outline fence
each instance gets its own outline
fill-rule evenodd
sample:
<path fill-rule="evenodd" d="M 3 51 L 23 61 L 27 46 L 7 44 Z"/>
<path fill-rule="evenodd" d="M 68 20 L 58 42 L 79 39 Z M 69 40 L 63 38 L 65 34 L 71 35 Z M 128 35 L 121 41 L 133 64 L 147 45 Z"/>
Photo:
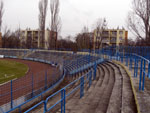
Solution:
<path fill-rule="evenodd" d="M 119 61 L 123 63 L 125 63 L 125 65 L 129 67 L 130 70 L 134 72 L 134 77 L 139 77 L 139 90 L 140 90 L 144 91 L 145 83 L 146 76 L 149 80 L 150 76 L 150 61 L 144 57 L 136 54 L 134 53 L 126 53 L 126 50 L 125 52 L 123 48 L 122 50 L 117 49 L 113 49 L 113 50 L 109 48 L 110 49 L 106 49 L 102 51 L 97 52 L 100 53 L 101 57 L 111 60 L 115 60 Z"/>
<path fill-rule="evenodd" d="M 91 66 L 93 65 L 93 63 L 99 59 L 101 58 L 99 57 L 91 56 L 90 54 L 88 55 L 83 55 L 82 57 L 72 60 L 71 62 L 67 60 L 63 63 L 65 68 L 66 68 L 69 73 L 67 73 L 71 75 L 77 73 L 78 71 L 79 73 L 81 69 L 82 70 L 86 69 Z M 101 60 L 103 60 L 102 58 Z"/>
<path fill-rule="evenodd" d="M 49 68 L 44 71 L 42 71 L 39 73 L 28 75 L 25 76 L 18 79 L 14 80 L 11 81 L 6 84 L 0 86 L 1 91 L 0 94 L 0 101 L 1 109 L 3 109 L 3 111 L 8 111 L 21 104 L 24 103 L 42 92 L 46 90 L 50 87 L 52 86 L 61 79 L 62 79 L 64 75 L 62 74 L 62 70 L 55 69 L 51 70 L 51 68 Z M 44 63 L 51 64 L 51 62 L 40 59 L 34 59 L 36 61 L 42 62 Z M 29 58 L 28 58 L 24 58 L 27 60 L 33 60 Z M 9 56 L 12 58 L 15 58 L 13 57 Z"/>
<path fill-rule="evenodd" d="M 10 111 L 21 112 L 25 105 L 32 102 L 33 104 L 37 98 L 41 97 L 41 100 L 43 96 L 41 95 L 45 95 L 47 91 L 48 92 L 55 86 L 59 84 L 63 79 L 66 74 L 66 70 L 63 74 L 63 75 L 56 77 L 55 78 L 55 80 L 51 80 L 51 78 L 54 78 L 53 76 L 56 75 L 60 75 L 60 73 L 54 73 L 50 73 L 49 70 L 45 70 L 45 71 L 40 73 L 36 75 L 31 74 L 33 75 L 28 76 L 28 78 L 22 78 L 9 82 L 6 87 L 5 87 L 0 91 L 4 93 L 0 95 L 0 99 L 5 98 L 3 97 L 8 98 L 2 101 L 1 100 L 1 104 L 9 102 L 9 103 L 3 106 L 2 105 L 0 110 L 4 112 L 7 111 L 7 113 L 12 112 Z M 39 57 L 41 51 L 36 51 L 34 54 L 29 55 L 29 58 L 23 58 L 24 60 L 28 60 L 41 62 L 49 64 L 54 64 L 50 61 L 50 57 L 48 57 L 47 51 L 43 51 L 41 52 L 46 52 L 45 54 L 47 54 L 45 58 L 45 55 L 40 57 Z M 77 72 L 82 71 L 85 69 L 87 69 L 94 65 L 95 65 L 95 63 L 101 62 L 104 60 L 100 60 L 94 59 L 93 61 L 91 60 L 85 63 L 87 64 L 84 64 L 84 68 L 78 66 L 74 69 L 79 69 L 77 68 L 81 69 L 76 71 Z M 78 61 L 83 61 L 85 59 L 80 59 L 84 56 L 71 53 L 64 53 L 65 56 L 77 56 L 72 58 L 72 60 L 77 58 L 80 60 Z M 16 54 L 13 55 L 15 56 L 8 56 L 10 55 L 6 52 L 5 57 L 13 58 L 17 58 Z M 56 53 L 56 56 L 62 56 L 60 52 Z M 16 84 L 18 87 L 18 83 L 20 87 L 18 88 L 16 88 Z M 38 53 L 38 58 L 33 57 L 36 56 L 37 56 Z M 52 74 L 52 76 L 52 77 L 47 75 L 51 75 Z M 38 59 L 41 58 L 43 59 Z M 52 81 L 54 82 L 49 82 Z M 53 52 L 52 54 L 54 54 Z M 44 78 L 43 76 L 44 74 Z M 67 67 L 66 68 L 67 70 Z M 22 82 L 23 81 L 25 82 Z"/>
<path fill-rule="evenodd" d="M 68 98 L 73 94 L 77 92 L 79 88 L 79 98 L 82 98 L 83 97 L 85 92 L 84 93 L 85 87 L 89 87 L 88 88 L 91 86 L 92 82 L 92 80 L 95 80 L 96 78 L 96 73 L 97 65 L 96 61 L 95 64 L 92 69 L 90 69 L 87 73 L 83 75 L 79 78 L 75 80 L 60 90 L 56 92 L 53 94 L 32 107 L 26 111 L 24 112 L 27 113 L 33 111 L 33 110 L 42 105 L 44 105 L 43 110 L 42 112 L 45 113 L 45 112 L 54 111 L 54 107 L 55 109 L 57 105 L 58 106 L 61 108 L 61 113 L 65 113 L 65 105 L 67 98 Z M 56 102 L 51 104 L 52 105 L 48 105 L 48 103 L 51 99 L 52 98 L 56 96 L 59 96 L 56 98 L 59 98 Z M 77 83 L 79 85 L 74 85 Z M 70 89 L 70 87 L 74 87 L 72 88 Z M 68 90 L 69 88 L 70 90 Z"/>
<path fill-rule="evenodd" d="M 145 77 L 150 78 L 150 63 L 148 59 L 145 58 L 149 58 L 148 57 L 147 53 L 146 56 L 138 47 L 138 50 L 134 49 L 131 52 L 130 47 L 110 47 L 100 50 L 91 51 L 91 53 L 97 53 L 91 56 L 99 56 L 92 60 L 90 54 L 88 53 L 89 55 L 85 55 L 79 58 L 73 60 L 71 63 L 65 62 L 66 64 L 65 63 L 66 68 L 69 68 L 70 74 L 74 74 L 78 72 L 80 72 L 88 68 L 92 67 L 95 69 L 96 68 L 98 63 L 100 63 L 106 60 L 102 60 L 104 59 L 115 60 L 119 61 L 123 63 L 125 62 L 126 67 L 127 65 L 131 71 L 132 69 L 134 73 L 134 77 L 139 77 L 139 90 L 144 90 L 145 82 Z M 82 84 L 87 83 L 87 80 L 90 86 L 91 82 L 91 78 L 93 78 L 87 74 L 88 75 L 84 75 L 78 79 L 74 81 L 62 89 L 48 97 L 44 100 L 41 101 L 37 104 L 31 108 L 26 111 L 27 112 L 31 111 L 37 107 L 43 105 L 44 105 L 43 113 L 44 112 L 49 111 L 53 109 L 56 105 L 60 104 L 61 108 L 61 113 L 65 113 L 65 102 L 67 97 L 72 94 L 78 89 L 80 89 L 80 96 L 81 98 L 84 94 L 84 85 Z M 60 99 L 54 104 L 50 106 L 48 104 L 49 100 L 56 95 L 60 96 Z M 76 88 L 72 90 L 70 91 L 72 92 L 68 93 L 67 88 L 72 85 L 76 82 L 79 82 L 80 80 L 80 85 L 76 86 Z M 24 104 L 29 102 L 34 99 L 32 99 L 28 101 L 15 107 L 9 111 L 7 112 L 10 112 L 18 108 L 21 113 L 21 108 Z M 46 92 L 44 91 L 37 96 L 34 98 L 37 98 L 44 94 Z M 94 72 L 93 77 L 94 79 L 96 76 L 96 72 Z M 39 61 L 43 62 L 46 60 L 40 60 Z M 58 84 L 61 79 L 62 81 L 62 78 L 57 82 Z M 52 88 L 50 88 L 45 91 L 48 91 Z M 67 73 L 64 73 L 62 77 L 65 77 L 63 76 Z M 80 65 L 80 63 L 82 64 L 83 62 L 83 65 Z M 91 50 L 87 50 L 85 51 L 89 51 Z M 149 50 L 149 49 L 150 48 L 146 49 Z M 137 51 L 140 50 L 140 52 Z"/>
<path fill-rule="evenodd" d="M 137 46 L 111 46 L 104 48 L 103 51 L 116 51 L 128 53 L 134 53 L 140 56 L 146 57 L 145 58 L 150 60 L 150 54 L 149 50 L 150 52 L 150 47 L 148 46 L 143 47 Z"/>
<path fill-rule="evenodd" d="M 102 58 L 111 60 L 115 60 L 119 61 L 123 63 L 125 63 L 126 66 L 129 66 L 129 69 L 134 72 L 134 77 L 139 77 L 139 90 L 142 91 L 140 90 L 144 91 L 145 83 L 146 79 L 150 79 L 150 54 L 149 50 L 150 52 L 150 47 L 144 47 L 128 46 L 111 46 L 104 48 L 100 50 L 97 50 L 99 49 L 90 52 L 97 54 Z M 85 51 L 89 51 L 91 50 L 87 50 Z"/>

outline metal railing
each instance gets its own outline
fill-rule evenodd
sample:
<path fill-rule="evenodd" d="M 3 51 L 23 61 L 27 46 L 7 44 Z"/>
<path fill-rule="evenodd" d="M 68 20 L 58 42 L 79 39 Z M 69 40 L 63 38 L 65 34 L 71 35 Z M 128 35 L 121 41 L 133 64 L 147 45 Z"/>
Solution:
<path fill-rule="evenodd" d="M 78 98 L 82 98 L 86 92 L 84 92 L 85 84 L 88 84 L 88 87 L 90 87 L 92 83 L 93 82 L 91 81 L 96 79 L 96 74 L 97 64 L 96 62 L 92 69 L 90 69 L 87 73 L 83 75 L 79 78 L 75 80 L 63 88 L 51 95 L 44 100 L 41 101 L 26 111 L 24 112 L 26 113 L 30 112 L 37 108 L 37 107 L 41 106 L 42 103 L 43 107 L 43 113 L 50 111 L 54 108 L 59 104 L 61 104 L 60 106 L 61 110 L 61 113 L 65 113 L 65 106 L 67 97 L 68 97 L 77 92 L 79 88 L 80 97 Z M 55 96 L 57 95 L 60 96 L 60 99 L 58 100 L 49 107 L 46 107 L 49 105 L 47 105 L 50 99 L 54 97 Z M 74 85 L 76 84 L 77 83 L 79 84 L 77 85 L 70 90 L 67 91 L 67 88 L 69 88 Z"/>
<path fill-rule="evenodd" d="M 48 69 L 39 73 L 36 73 L 36 75 L 31 75 L 29 79 L 29 76 L 21 77 L 21 78 L 16 80 L 12 80 L 8 83 L 1 86 L 1 94 L 0 96 L 1 104 L 5 104 L 1 106 L 1 110 L 3 107 L 3 111 L 7 111 L 9 112 L 14 110 L 18 108 L 21 110 L 21 106 L 22 106 L 27 103 L 30 102 L 41 95 L 46 91 L 52 89 L 54 86 L 62 81 L 65 75 L 65 71 L 62 75 L 61 73 L 61 69 L 60 71 L 57 71 L 51 72 L 51 69 Z M 34 59 L 34 61 L 36 61 L 44 63 L 51 64 L 51 62 L 45 60 L 39 59 Z M 23 84 L 24 83 L 28 83 L 27 85 L 19 86 L 19 84 Z M 25 60 L 33 60 L 30 58 L 25 58 Z M 17 88 L 14 89 L 14 85 L 15 86 L 18 84 Z M 40 80 L 38 79 L 39 77 L 40 79 Z M 13 58 L 15 57 L 10 57 Z M 57 78 L 56 76 L 57 74 Z M 18 102 L 19 100 L 19 104 Z"/>
<path fill-rule="evenodd" d="M 68 66 L 72 65 L 76 66 L 75 67 L 72 72 L 72 73 L 69 74 L 74 74 L 78 72 L 80 72 L 91 67 L 95 68 L 93 69 L 95 70 L 98 64 L 108 59 L 109 60 L 116 60 L 126 64 L 132 72 L 132 69 L 134 73 L 134 77 L 139 77 L 139 90 L 143 90 L 144 92 L 145 81 L 145 77 L 150 78 L 150 62 L 147 58 L 149 57 L 141 51 L 141 48 L 137 50 L 135 49 L 130 50 L 130 47 L 108 47 L 101 50 L 93 50 L 95 51 L 85 50 L 91 52 L 91 54 L 95 54 L 92 56 L 98 56 L 99 59 L 96 60 L 92 62 L 90 62 L 88 55 L 83 56 L 83 59 L 81 60 L 76 60 L 76 59 Z M 82 85 L 88 81 L 90 87 L 91 81 L 92 76 L 94 79 L 96 76 L 96 72 L 93 72 L 94 74 L 90 76 L 89 75 L 90 71 L 89 70 L 88 74 L 83 75 L 83 76 L 69 84 L 65 87 L 48 97 L 32 107 L 26 111 L 26 113 L 29 112 L 42 105 L 44 105 L 43 112 L 51 111 L 56 105 L 61 104 L 61 113 L 65 113 L 65 102 L 67 97 L 72 94 L 76 92 L 77 89 L 80 89 L 80 96 L 81 98 L 84 94 L 84 85 Z M 47 105 L 49 100 L 53 97 L 60 94 L 60 95 L 61 98 L 54 104 L 49 107 Z M 75 82 L 79 82 L 80 80 L 80 84 L 75 88 L 69 93 L 67 93 L 66 89 L 70 87 L 69 86 L 74 84 Z M 80 61 L 86 62 L 85 59 L 88 61 L 86 65 L 82 65 L 84 66 L 83 68 L 80 64 L 79 66 Z M 17 109 L 21 110 L 21 105 L 17 107 L 11 110 Z M 38 95 L 38 97 L 45 93 L 45 91 Z M 149 47 L 147 47 L 147 50 L 149 50 Z M 140 50 L 140 54 L 138 51 L 139 50 Z M 50 90 L 49 88 L 48 90 Z M 65 73 L 64 74 L 65 76 Z"/>
<path fill-rule="evenodd" d="M 33 75 L 31 77 L 30 83 L 28 84 L 28 90 L 31 89 L 30 93 L 28 93 L 26 94 L 30 96 L 27 96 L 27 101 L 26 99 L 22 101 L 18 100 L 21 102 L 17 104 L 13 104 L 15 103 L 14 93 L 15 94 L 14 92 L 18 90 L 13 88 L 14 81 L 11 81 L 9 85 L 10 89 L 9 95 L 9 100 L 10 102 L 6 105 L 7 109 L 9 108 L 10 106 L 10 110 L 8 110 L 2 109 L 1 107 L 3 106 L 0 107 L 0 111 L 5 112 L 7 111 L 7 113 L 14 111 L 22 112 L 22 109 L 23 111 L 25 105 L 27 105 L 27 104 L 32 102 L 38 98 L 41 97 L 42 100 L 43 95 L 47 92 L 48 92 L 53 89 L 53 87 L 57 86 L 64 78 L 64 77 L 66 74 L 66 72 L 67 67 L 65 67 L 66 69 L 65 69 L 63 74 L 60 77 L 59 76 L 57 80 L 53 80 L 55 81 L 50 83 L 48 82 L 48 78 L 47 74 L 48 76 L 47 69 L 44 73 L 44 77 L 42 78 L 42 82 L 41 80 L 36 82 L 33 80 L 35 79 Z M 102 59 L 96 59 L 90 62 L 88 59 L 87 55 L 86 58 L 87 56 L 87 61 L 83 61 L 86 60 L 81 57 L 78 58 L 79 61 L 82 61 L 87 63 L 82 66 L 84 67 L 77 65 L 75 65 L 75 69 L 71 70 L 74 72 L 71 74 L 74 74 L 78 72 L 80 72 L 86 69 L 90 69 L 88 68 L 95 66 L 96 64 L 105 61 Z M 28 60 L 41 62 L 43 63 L 52 64 L 52 62 L 45 59 L 33 58 L 35 57 L 31 58 L 30 57 L 28 58 L 23 58 L 21 59 Z M 39 88 L 41 89 L 36 89 L 34 91 L 34 85 L 33 83 L 39 84 L 39 82 L 43 84 L 43 86 Z M 14 56 L 10 56 L 6 53 L 5 57 L 10 58 L 18 58 L 14 53 Z M 19 88 L 20 92 L 19 90 L 20 93 L 22 89 L 23 91 L 26 86 L 23 87 Z M 77 56 L 81 56 L 85 57 L 83 55 L 79 55 Z M 58 55 L 62 53 L 57 53 Z M 31 87 L 30 89 L 29 87 L 30 85 Z M 43 74 L 40 75 L 43 76 Z M 0 96 L 4 96 L 2 95 L 0 95 Z M 43 102 L 39 103 L 42 104 L 42 103 Z M 55 74 L 57 73 L 52 73 Z M 40 90 L 40 92 L 38 91 Z M 7 106 L 9 105 L 9 107 Z M 37 92 L 39 93 L 36 93 Z"/>
<path fill-rule="evenodd" d="M 146 76 L 149 80 L 150 76 L 150 61 L 146 58 L 135 53 L 127 53 L 124 51 L 118 51 L 118 49 L 115 50 L 117 51 L 109 51 L 112 49 L 106 49 L 102 52 L 100 52 L 103 56 L 104 57 L 107 59 L 111 60 L 115 60 L 119 61 L 123 63 L 125 63 L 126 67 L 127 65 L 132 72 L 133 70 L 134 76 L 135 77 L 139 77 L 139 90 L 142 91 L 140 90 L 144 91 L 145 83 Z"/>

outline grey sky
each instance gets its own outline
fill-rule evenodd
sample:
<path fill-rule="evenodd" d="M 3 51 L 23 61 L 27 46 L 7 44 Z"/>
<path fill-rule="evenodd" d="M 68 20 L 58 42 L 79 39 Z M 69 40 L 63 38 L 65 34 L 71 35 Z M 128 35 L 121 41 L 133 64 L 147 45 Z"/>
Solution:
<path fill-rule="evenodd" d="M 102 18 L 105 17 L 108 22 L 108 26 L 111 28 L 117 28 L 117 26 L 123 27 L 122 26 L 126 27 L 126 23 L 125 22 L 127 14 L 131 7 L 131 4 L 132 0 L 60 0 L 60 14 L 62 22 L 62 27 L 61 34 L 62 36 L 73 35 L 81 31 L 82 27 L 85 25 L 89 27 L 91 29 L 93 25 L 93 24 L 98 18 Z M 39 0 L 4 0 L 5 6 L 5 11 L 3 19 L 3 27 L 7 25 L 7 26 L 11 28 L 11 30 L 15 30 L 19 25 L 19 23 L 22 29 L 29 27 L 32 29 L 34 29 L 38 28 L 38 4 Z M 50 14 L 49 9 L 48 7 L 48 12 L 46 26 L 49 27 L 50 19 Z"/>

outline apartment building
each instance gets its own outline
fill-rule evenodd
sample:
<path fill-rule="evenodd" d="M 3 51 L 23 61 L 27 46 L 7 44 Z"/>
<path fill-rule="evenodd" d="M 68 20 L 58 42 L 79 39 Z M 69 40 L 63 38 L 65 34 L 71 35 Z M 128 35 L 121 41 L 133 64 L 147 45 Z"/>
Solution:
<path fill-rule="evenodd" d="M 44 44 L 42 44 L 41 35 L 41 31 L 39 30 L 32 30 L 29 29 L 21 31 L 21 35 L 20 38 L 21 42 L 21 46 L 23 47 L 25 46 L 27 48 L 43 48 L 47 49 L 50 48 L 51 43 L 55 43 L 54 42 L 56 43 L 52 45 L 55 45 L 56 44 L 57 38 L 56 32 L 53 32 L 49 30 L 45 30 Z M 41 46 L 44 45 L 44 47 Z M 52 35 L 53 34 L 55 35 Z"/>
<path fill-rule="evenodd" d="M 98 34 L 98 33 L 95 29 L 94 33 L 93 46 L 94 50 L 96 47 L 97 49 L 99 45 L 98 44 L 100 43 L 97 43 L 101 41 L 102 44 L 100 45 L 103 46 L 103 47 L 108 45 L 110 46 L 114 45 L 116 46 L 123 45 L 127 45 L 128 41 L 128 31 L 127 31 L 124 29 L 108 29 L 104 30 L 101 34 Z M 102 40 L 99 39 L 99 37 L 102 37 Z"/>

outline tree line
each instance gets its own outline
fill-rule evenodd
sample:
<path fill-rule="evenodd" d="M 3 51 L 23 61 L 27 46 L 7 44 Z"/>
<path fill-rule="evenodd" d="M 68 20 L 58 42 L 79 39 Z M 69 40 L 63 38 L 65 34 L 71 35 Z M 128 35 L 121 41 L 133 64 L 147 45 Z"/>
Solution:
<path fill-rule="evenodd" d="M 55 36 L 55 33 L 59 34 L 59 33 L 61 29 L 62 24 L 61 23 L 61 19 L 59 15 L 59 12 L 60 4 L 59 0 L 50 0 L 50 5 L 48 2 L 48 0 L 39 0 L 39 5 L 38 3 L 39 11 L 38 19 L 39 21 L 39 26 L 38 30 L 40 31 L 40 48 L 44 48 L 45 40 L 45 34 L 46 20 L 48 7 L 48 3 L 50 6 L 50 12 L 51 18 L 49 20 L 50 23 L 49 28 L 51 32 L 51 37 L 48 43 L 51 48 L 56 48 L 56 41 L 58 35 Z M 2 47 L 9 48 L 29 48 L 29 46 L 28 40 L 30 40 L 32 39 L 27 39 L 26 42 L 24 42 L 21 44 L 20 45 L 21 41 L 20 37 L 21 35 L 21 30 L 19 26 L 17 29 L 18 30 L 12 31 L 6 26 L 5 25 L 4 31 L 2 35 Z M 1 33 L 2 24 L 2 20 L 4 12 L 4 4 L 3 0 L 0 0 L 0 31 Z M 52 40 L 53 39 L 54 39 L 56 40 Z M 30 42 L 32 41 L 29 41 Z"/>
<path fill-rule="evenodd" d="M 127 19 L 127 25 L 129 30 L 133 33 L 136 38 L 135 40 L 129 39 L 128 41 L 130 46 L 131 45 L 146 46 L 150 46 L 150 1 L 148 0 L 132 0 L 132 10 L 128 12 Z M 39 18 L 38 16 L 39 22 L 39 29 L 41 32 L 40 43 L 41 41 L 41 47 L 43 47 L 45 41 L 44 39 L 45 35 L 46 15 L 47 17 L 48 3 L 50 5 L 50 12 L 51 18 L 49 19 L 50 23 L 49 29 L 52 31 L 56 32 L 59 34 L 61 30 L 62 25 L 60 16 L 59 15 L 60 8 L 60 4 L 59 0 L 50 0 L 50 4 L 47 0 L 39 0 Z M 82 31 L 79 33 L 74 37 L 68 36 L 64 39 L 62 38 L 58 40 L 49 40 L 50 49 L 51 48 L 56 48 L 54 49 L 63 48 L 70 48 L 75 50 L 80 49 L 90 49 L 94 48 L 92 46 L 91 35 L 87 27 L 83 27 Z M 12 32 L 8 27 L 4 27 L 4 31 L 2 37 L 3 41 L 2 42 L 2 47 L 6 48 L 27 48 L 27 44 L 21 44 L 25 47 L 21 47 L 20 40 L 20 36 L 21 30 L 19 26 L 17 30 L 16 30 Z M 107 28 L 107 22 L 105 18 L 100 18 L 95 22 L 94 29 L 96 29 L 97 34 L 100 34 L 96 38 L 96 42 L 100 48 L 103 39 L 101 33 Z M 4 12 L 4 4 L 2 0 L 0 2 L 0 31 L 1 33 L 2 25 L 2 19 Z M 52 34 L 52 39 L 54 38 L 54 34 Z M 71 41 L 73 37 L 74 41 Z"/>

